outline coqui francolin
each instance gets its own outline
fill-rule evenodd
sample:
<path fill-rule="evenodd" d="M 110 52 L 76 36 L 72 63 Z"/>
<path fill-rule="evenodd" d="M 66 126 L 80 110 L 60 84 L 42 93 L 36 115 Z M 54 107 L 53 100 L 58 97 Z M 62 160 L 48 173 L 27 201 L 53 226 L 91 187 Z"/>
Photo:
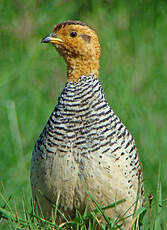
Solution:
<path fill-rule="evenodd" d="M 112 209 L 107 209 L 105 212 L 109 217 L 114 218 L 126 215 L 130 217 L 124 220 L 123 229 L 128 229 L 131 227 L 132 217 L 135 207 L 141 207 L 144 199 L 144 191 L 142 179 L 142 170 L 134 140 L 130 133 L 110 107 L 106 99 L 100 82 L 98 77 L 100 50 L 100 46 L 96 32 L 91 27 L 80 21 L 65 21 L 55 26 L 52 33 L 42 39 L 42 43 L 51 43 L 64 59 L 67 65 L 67 82 L 58 100 L 58 103 L 50 117 L 44 129 L 36 142 L 32 156 L 31 169 L 31 183 L 34 202 L 39 202 L 38 214 L 42 212 L 43 216 L 47 219 L 51 218 L 54 212 L 54 205 L 58 204 L 58 209 L 67 217 L 74 218 L 76 209 L 83 212 L 88 202 L 89 211 L 95 208 L 94 202 L 89 197 L 88 190 L 100 205 L 106 206 L 118 200 L 125 199 L 126 201 Z M 65 221 L 58 215 L 56 221 L 57 225 Z"/>

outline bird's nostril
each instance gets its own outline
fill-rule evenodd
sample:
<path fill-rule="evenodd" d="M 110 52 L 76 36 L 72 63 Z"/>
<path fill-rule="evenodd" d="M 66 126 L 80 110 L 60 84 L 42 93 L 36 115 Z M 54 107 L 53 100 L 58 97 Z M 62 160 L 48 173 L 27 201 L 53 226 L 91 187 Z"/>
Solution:
<path fill-rule="evenodd" d="M 50 35 L 50 37 L 57 37 L 55 32 L 52 32 Z"/>

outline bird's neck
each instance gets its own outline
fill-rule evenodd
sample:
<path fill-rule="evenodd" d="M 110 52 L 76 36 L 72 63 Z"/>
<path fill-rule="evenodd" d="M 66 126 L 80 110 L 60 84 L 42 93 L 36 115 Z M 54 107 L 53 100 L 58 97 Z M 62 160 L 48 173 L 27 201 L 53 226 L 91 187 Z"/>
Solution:
<path fill-rule="evenodd" d="M 73 59 L 68 58 L 66 61 L 67 65 L 67 78 L 68 82 L 78 82 L 81 76 L 87 76 L 94 75 L 94 78 L 98 78 L 99 60 L 93 59 L 92 57 L 88 59 L 83 58 L 85 57 L 82 57 L 78 58 L 71 58 Z"/>

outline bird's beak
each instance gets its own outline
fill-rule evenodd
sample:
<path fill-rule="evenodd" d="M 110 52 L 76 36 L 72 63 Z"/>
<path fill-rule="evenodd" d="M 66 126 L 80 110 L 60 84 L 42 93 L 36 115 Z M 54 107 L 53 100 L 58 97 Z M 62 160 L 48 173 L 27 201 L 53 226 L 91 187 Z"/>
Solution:
<path fill-rule="evenodd" d="M 62 42 L 63 42 L 62 39 L 55 37 L 55 33 L 53 38 L 53 34 L 50 34 L 46 36 L 41 40 L 41 43 L 47 43 L 58 44 Z"/>

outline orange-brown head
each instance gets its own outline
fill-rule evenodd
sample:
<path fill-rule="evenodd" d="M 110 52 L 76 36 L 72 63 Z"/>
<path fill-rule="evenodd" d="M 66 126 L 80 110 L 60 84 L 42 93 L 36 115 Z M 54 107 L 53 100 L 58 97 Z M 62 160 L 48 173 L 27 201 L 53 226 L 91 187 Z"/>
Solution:
<path fill-rule="evenodd" d="M 79 21 L 65 21 L 55 26 L 53 32 L 44 38 L 40 41 L 44 43 L 49 43 L 53 44 L 60 54 L 65 60 L 67 64 L 67 73 L 68 81 L 75 82 L 79 80 L 81 76 L 88 76 L 93 73 L 96 78 L 98 77 L 99 62 L 100 52 L 100 46 L 96 32 L 90 27 L 84 23 Z"/>

